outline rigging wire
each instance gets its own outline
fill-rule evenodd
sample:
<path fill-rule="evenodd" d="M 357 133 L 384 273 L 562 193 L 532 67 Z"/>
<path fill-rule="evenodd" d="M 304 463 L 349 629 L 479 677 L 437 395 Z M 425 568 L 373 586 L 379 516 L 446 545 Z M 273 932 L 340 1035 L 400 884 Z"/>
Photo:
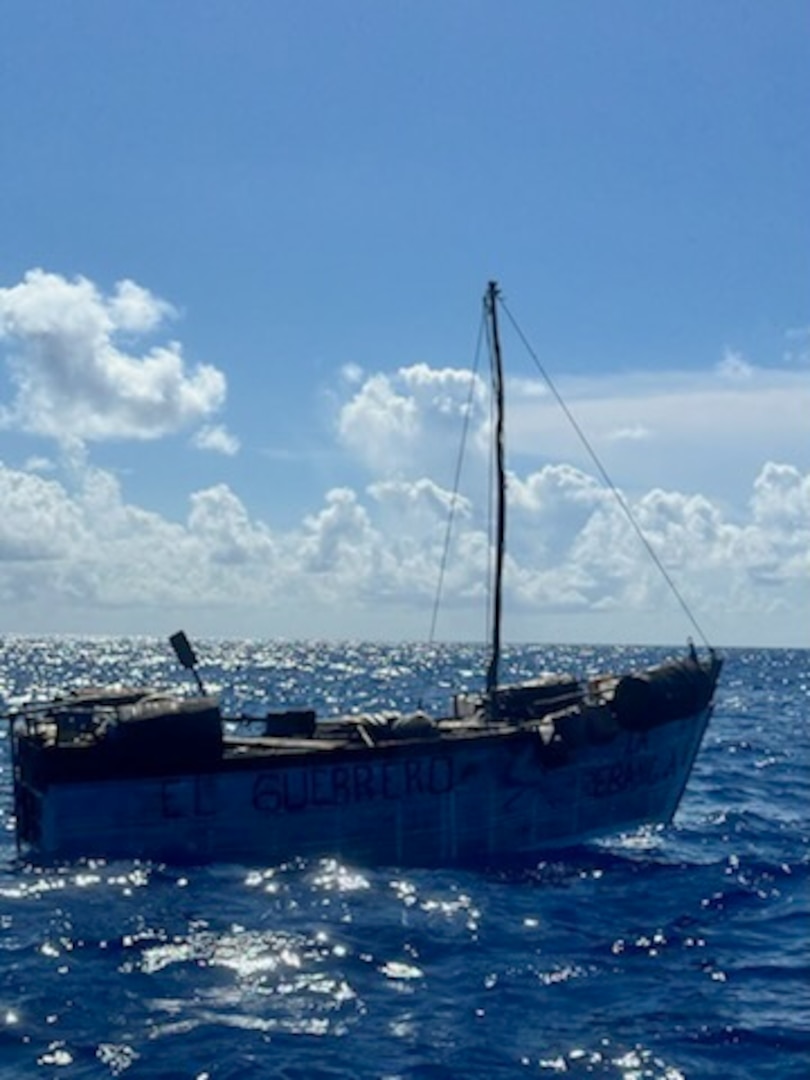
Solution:
<path fill-rule="evenodd" d="M 711 648 L 708 638 L 638 523 L 625 499 L 610 477 L 600 459 L 574 416 L 557 389 L 502 297 L 498 297 L 500 305 L 523 344 L 594 464 L 607 487 L 612 493 L 627 519 L 664 579 L 695 631 L 706 647 Z"/>
<path fill-rule="evenodd" d="M 481 347 L 484 335 L 484 316 L 482 315 L 476 346 L 474 362 L 470 375 L 469 391 L 464 411 L 464 418 L 458 456 L 456 464 L 452 495 L 445 534 L 444 545 L 440 567 L 436 595 L 434 603 L 428 640 L 431 645 L 434 641 L 447 563 L 456 508 L 458 503 L 461 473 L 469 429 L 473 398 L 481 356 Z"/>

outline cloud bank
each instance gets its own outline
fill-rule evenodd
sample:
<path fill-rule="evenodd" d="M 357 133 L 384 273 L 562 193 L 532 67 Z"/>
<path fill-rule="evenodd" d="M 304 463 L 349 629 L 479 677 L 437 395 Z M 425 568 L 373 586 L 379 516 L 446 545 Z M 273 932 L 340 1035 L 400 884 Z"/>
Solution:
<path fill-rule="evenodd" d="M 168 613 L 193 611 L 197 632 L 240 636 L 263 626 L 265 635 L 354 636 L 366 627 L 388 626 L 387 638 L 410 636 L 426 628 L 444 547 L 450 493 L 429 480 L 375 482 L 362 492 L 340 487 L 326 493 L 322 505 L 291 530 L 275 530 L 253 517 L 235 492 L 221 483 L 190 495 L 184 519 L 173 522 L 127 502 L 115 477 L 87 464 L 71 485 L 0 466 L 0 596 L 7 629 L 33 629 L 25 620 L 51 618 L 55 612 L 93 612 L 98 622 L 126 609 L 137 632 L 162 632 Z M 614 500 L 586 473 L 562 464 L 510 479 L 510 517 L 515 540 L 506 565 L 506 601 L 516 636 L 544 640 L 560 625 L 597 631 L 600 613 L 613 615 L 613 634 L 583 639 L 643 640 L 633 626 L 677 624 L 678 609 Z M 706 497 L 654 490 L 634 502 L 633 510 L 660 559 L 678 582 L 713 641 L 735 643 L 734 627 L 750 619 L 773 634 L 802 635 L 810 574 L 810 476 L 789 465 L 767 462 L 756 479 L 743 521 L 732 521 Z M 480 637 L 484 623 L 478 612 L 486 593 L 489 540 L 465 500 L 457 510 L 444 587 L 446 610 L 439 632 L 450 638 Z M 23 618 L 24 625 L 8 625 L 10 611 Z M 664 609 L 671 619 L 656 621 Z"/>
<path fill-rule="evenodd" d="M 34 457 L 18 469 L 0 461 L 0 630 L 7 631 L 166 633 L 184 621 L 196 635 L 417 638 L 428 630 L 441 565 L 445 564 L 439 636 L 452 639 L 484 637 L 490 544 L 484 459 L 491 419 L 484 381 L 463 371 L 417 364 L 382 373 L 343 368 L 342 396 L 334 418 L 334 452 L 356 482 L 311 494 L 307 511 L 291 525 L 276 529 L 252 512 L 247 495 L 222 482 L 184 493 L 174 520 L 132 502 L 117 475 L 93 464 L 86 444 L 111 438 L 154 439 L 192 426 L 195 447 L 233 456 L 240 442 L 212 418 L 224 400 L 225 378 L 212 366 L 186 367 L 179 344 L 133 347 L 134 338 L 154 335 L 172 314 L 169 306 L 133 282 L 122 282 L 106 297 L 88 281 L 32 271 L 20 285 L 0 291 L 0 326 L 15 397 L 1 415 L 5 427 L 52 438 L 60 449 L 54 461 Z M 802 365 L 768 371 L 729 351 L 711 371 L 571 380 L 564 397 L 623 483 L 622 494 L 655 552 L 716 644 L 806 644 L 810 572 L 810 475 L 805 437 L 810 398 Z M 683 641 L 692 630 L 616 501 L 562 430 L 549 396 L 535 379 L 510 382 L 509 549 L 505 578 L 506 637 L 538 641 Z M 455 498 L 451 493 L 464 417 L 472 459 Z"/>

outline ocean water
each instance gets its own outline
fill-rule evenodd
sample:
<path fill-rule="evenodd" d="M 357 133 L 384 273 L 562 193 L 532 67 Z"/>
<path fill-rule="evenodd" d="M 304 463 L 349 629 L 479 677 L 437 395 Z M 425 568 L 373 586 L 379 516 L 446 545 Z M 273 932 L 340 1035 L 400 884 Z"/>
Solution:
<path fill-rule="evenodd" d="M 136 1077 L 427 1080 L 480 1077 L 743 1078 L 791 1080 L 810 1076 L 810 840 L 810 652 L 737 650 L 728 653 L 715 714 L 674 825 L 552 855 L 520 871 L 431 872 L 296 861 L 277 866 L 177 866 L 139 862 L 91 862 L 43 869 L 18 861 L 14 845 L 8 737 L 0 733 L 0 1077 Z M 321 713 L 443 703 L 455 689 L 479 686 L 483 655 L 476 648 L 234 642 L 199 643 L 202 677 L 233 707 L 244 711 L 316 703 Z M 0 706 L 57 688 L 115 681 L 164 685 L 187 682 L 162 641 L 147 639 L 9 639 L 0 642 Z M 545 667 L 595 671 L 653 662 L 658 650 L 520 647 L 506 651 L 504 678 Z"/>

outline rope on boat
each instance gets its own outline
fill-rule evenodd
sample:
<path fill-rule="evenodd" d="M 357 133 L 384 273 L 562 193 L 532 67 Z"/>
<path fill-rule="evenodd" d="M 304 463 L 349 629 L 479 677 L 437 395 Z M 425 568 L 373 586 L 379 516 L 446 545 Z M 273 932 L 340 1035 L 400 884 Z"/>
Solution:
<path fill-rule="evenodd" d="M 599 457 L 536 354 L 502 297 L 499 295 L 498 299 L 503 310 L 534 363 L 594 464 L 605 484 L 612 493 L 621 509 L 665 581 L 700 639 L 707 648 L 711 648 L 709 640 L 668 572 L 635 518 L 627 502 L 607 472 Z"/>
<path fill-rule="evenodd" d="M 436 595 L 434 603 L 428 641 L 433 644 L 435 634 L 449 552 L 456 507 L 459 500 L 460 480 L 472 409 L 472 402 L 481 356 L 484 333 L 484 319 L 482 315 L 476 347 L 474 364 L 470 374 L 469 390 L 465 408 L 462 433 L 456 465 L 450 509 L 448 516 Z"/>

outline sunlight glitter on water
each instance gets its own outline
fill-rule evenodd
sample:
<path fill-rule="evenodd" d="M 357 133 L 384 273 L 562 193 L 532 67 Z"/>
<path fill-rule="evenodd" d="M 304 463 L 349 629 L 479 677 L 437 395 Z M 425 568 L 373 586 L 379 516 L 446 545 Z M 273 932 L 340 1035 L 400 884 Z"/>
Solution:
<path fill-rule="evenodd" d="M 417 966 L 408 964 L 400 961 L 388 961 L 377 969 L 386 977 L 393 980 L 409 980 L 422 978 L 424 974 L 423 970 Z"/>
<path fill-rule="evenodd" d="M 335 860 L 327 860 L 321 861 L 321 870 L 311 879 L 313 887 L 329 891 L 348 893 L 364 890 L 368 890 L 371 886 L 368 878 L 358 871 L 345 867 Z"/>
<path fill-rule="evenodd" d="M 327 966 L 346 951 L 332 948 L 325 933 L 310 939 L 283 931 L 252 931 L 235 925 L 229 933 L 202 931 L 145 949 L 139 960 L 128 968 L 161 980 L 162 985 L 188 986 L 187 977 L 166 984 L 166 975 L 181 975 L 185 968 L 200 972 L 191 996 L 152 998 L 152 1007 L 173 1017 L 154 1026 L 153 1038 L 186 1033 L 202 1025 L 219 1025 L 268 1033 L 275 1031 L 322 1036 L 346 1027 L 341 1015 L 347 1006 L 363 1009 L 355 990 L 345 976 Z M 216 971 L 231 973 L 235 981 L 226 983 L 211 978 Z"/>
<path fill-rule="evenodd" d="M 132 1047 L 126 1044 L 100 1043 L 97 1049 L 96 1054 L 97 1059 L 110 1070 L 112 1076 L 117 1077 L 133 1064 L 140 1056 Z"/>
<path fill-rule="evenodd" d="M 294 859 L 274 868 L 227 865 L 199 867 L 95 860 L 59 869 L 21 865 L 7 830 L 12 810 L 8 740 L 0 730 L 3 866 L 0 870 L 0 1074 L 16 1078 L 81 1075 L 90 1078 L 173 1075 L 212 1080 L 221 1075 L 316 1076 L 400 1077 L 582 1076 L 615 1080 L 748 1080 L 778 1066 L 780 1080 L 803 1080 L 807 1073 L 806 981 L 808 748 L 807 675 L 809 655 L 757 654 L 729 658 L 723 694 L 674 827 L 549 856 L 525 871 L 467 873 L 370 868 Z M 385 709 L 389 696 L 416 701 L 423 686 L 457 689 L 480 678 L 479 655 L 473 649 L 439 648 L 432 653 L 401 647 L 206 642 L 204 680 L 227 688 L 228 707 L 308 704 Z M 2 695 L 108 679 L 187 685 L 163 642 L 10 643 L 5 640 Z M 552 651 L 514 648 L 506 665 L 511 679 L 552 660 Z M 554 650 L 557 659 L 574 667 L 583 650 Z M 601 651 L 597 669 L 615 666 L 616 652 Z M 625 655 L 644 663 L 647 654 L 630 650 Z"/>
<path fill-rule="evenodd" d="M 611 1053 L 608 1049 L 610 1043 L 608 1039 L 602 1039 L 602 1050 L 588 1050 L 576 1048 L 553 1058 L 537 1060 L 537 1067 L 543 1072 L 573 1074 L 597 1074 L 616 1073 L 620 1080 L 686 1080 L 685 1074 L 675 1067 L 668 1065 L 650 1050 L 640 1046 L 624 1051 Z M 532 1065 L 532 1060 L 523 1056 L 521 1064 L 528 1067 Z"/>
<path fill-rule="evenodd" d="M 405 879 L 395 879 L 389 882 L 389 886 L 397 900 L 407 908 L 418 906 L 419 910 L 429 914 L 439 914 L 451 919 L 459 915 L 463 917 L 468 929 L 476 929 L 481 915 L 480 910 L 475 907 L 471 898 L 464 893 L 459 893 L 451 899 L 431 897 L 420 899 L 417 885 Z"/>
<path fill-rule="evenodd" d="M 150 883 L 150 869 L 137 865 L 123 873 L 103 875 L 96 867 L 105 865 L 102 860 L 88 862 L 82 869 L 64 868 L 56 870 L 38 867 L 26 867 L 22 876 L 12 886 L 0 886 L 0 896 L 9 899 L 20 899 L 33 898 L 49 892 L 75 888 L 85 890 L 108 886 L 114 887 L 125 895 L 131 895 L 133 890 L 147 887 Z"/>
<path fill-rule="evenodd" d="M 241 980 L 253 980 L 271 973 L 302 969 L 303 957 L 307 952 L 303 939 L 276 932 L 248 932 L 239 927 L 235 933 L 225 934 L 203 931 L 145 948 L 140 955 L 140 959 L 126 964 L 121 970 L 139 970 L 146 974 L 154 974 L 173 964 L 191 963 L 201 967 L 218 967 L 230 970 Z M 138 938 L 129 938 L 124 945 L 138 945 Z M 310 949 L 308 958 L 318 957 L 318 952 Z"/>

